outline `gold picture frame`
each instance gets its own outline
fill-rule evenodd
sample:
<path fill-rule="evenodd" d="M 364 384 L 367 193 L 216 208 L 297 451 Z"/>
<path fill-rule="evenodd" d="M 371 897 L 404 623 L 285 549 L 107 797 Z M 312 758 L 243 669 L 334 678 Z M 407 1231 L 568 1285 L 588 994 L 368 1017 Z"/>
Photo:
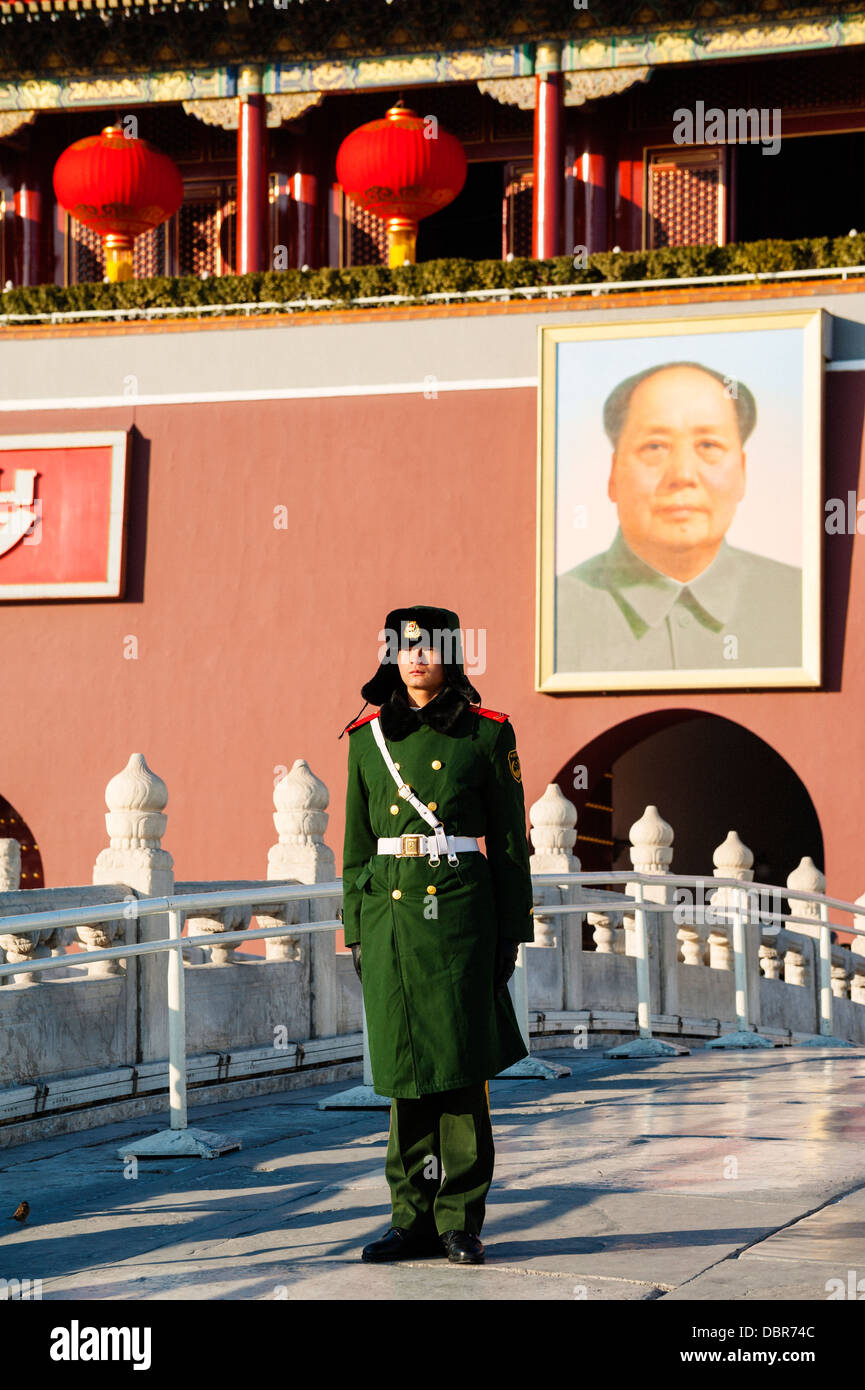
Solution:
<path fill-rule="evenodd" d="M 829 349 L 830 316 L 819 309 L 654 319 L 623 319 L 601 324 L 539 327 L 536 631 L 536 691 L 548 692 L 816 687 L 821 683 L 823 484 L 823 368 Z M 696 400 L 706 400 L 728 433 L 719 444 L 697 424 Z M 740 500 L 732 503 L 715 484 L 723 475 L 703 461 L 725 459 Z M 649 378 L 641 396 L 630 381 Z M 583 487 L 592 505 L 574 504 Z M 717 402 L 722 394 L 732 399 L 732 412 Z M 748 543 L 727 542 L 727 528 Z"/>

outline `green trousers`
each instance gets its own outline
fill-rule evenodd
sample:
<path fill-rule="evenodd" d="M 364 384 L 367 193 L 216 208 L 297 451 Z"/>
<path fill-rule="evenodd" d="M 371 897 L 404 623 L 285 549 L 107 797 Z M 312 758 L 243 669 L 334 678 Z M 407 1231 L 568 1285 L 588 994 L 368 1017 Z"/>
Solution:
<path fill-rule="evenodd" d="M 393 1226 L 430 1235 L 451 1230 L 467 1231 L 479 1235 L 483 1224 L 486 1198 L 494 1170 L 494 1146 L 486 1085 L 482 1084 L 422 1096 L 416 1099 L 392 1099 L 390 1127 L 385 1170 L 391 1193 Z"/>

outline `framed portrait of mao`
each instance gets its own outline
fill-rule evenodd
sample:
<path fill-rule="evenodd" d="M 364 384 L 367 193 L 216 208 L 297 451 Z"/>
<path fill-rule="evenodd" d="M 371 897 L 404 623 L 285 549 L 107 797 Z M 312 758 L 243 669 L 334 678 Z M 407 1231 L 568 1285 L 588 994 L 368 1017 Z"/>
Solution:
<path fill-rule="evenodd" d="M 750 312 L 670 320 L 621 318 L 580 326 L 539 328 L 539 444 L 536 645 L 536 689 L 543 691 L 654 690 L 709 688 L 816 687 L 821 679 L 822 398 L 829 318 L 820 310 L 772 313 Z"/>

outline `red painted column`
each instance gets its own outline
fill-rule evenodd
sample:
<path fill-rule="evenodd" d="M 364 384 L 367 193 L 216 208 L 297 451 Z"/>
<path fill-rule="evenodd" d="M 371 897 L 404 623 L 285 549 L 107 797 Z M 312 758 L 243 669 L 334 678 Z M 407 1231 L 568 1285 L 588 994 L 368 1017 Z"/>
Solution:
<path fill-rule="evenodd" d="M 247 67 L 241 70 L 238 81 L 239 112 L 237 158 L 237 271 L 241 274 L 263 270 L 264 216 L 267 175 L 265 153 L 265 100 L 261 92 L 261 78 L 256 69 Z"/>
<path fill-rule="evenodd" d="M 616 195 L 614 215 L 614 233 L 616 242 L 623 251 L 640 250 L 643 243 L 643 179 L 644 167 L 642 151 L 620 151 L 616 173 Z"/>
<path fill-rule="evenodd" d="M 538 44 L 535 59 L 536 95 L 534 130 L 533 247 L 533 254 L 537 259 L 561 254 L 561 216 L 564 173 L 563 168 L 563 77 L 560 70 L 561 50 L 558 44 Z"/>
<path fill-rule="evenodd" d="M 577 133 L 567 148 L 565 178 L 566 200 L 565 208 L 566 240 L 565 250 L 571 255 L 573 248 L 585 247 L 588 255 L 608 250 L 610 246 L 608 231 L 608 203 L 607 184 L 609 163 L 607 157 L 605 136 L 590 119 L 584 118 L 578 125 Z"/>
<path fill-rule="evenodd" d="M 292 177 L 292 191 L 297 211 L 297 268 L 307 265 L 314 268 L 318 263 L 317 238 L 317 220 L 316 216 L 318 193 L 317 176 L 311 173 L 299 172 Z"/>
<path fill-rule="evenodd" d="M 16 280 L 21 285 L 38 285 L 41 281 L 42 245 L 41 219 L 42 215 L 42 192 L 30 183 L 22 182 L 14 194 L 14 205 L 16 217 Z"/>
<path fill-rule="evenodd" d="M 608 250 L 607 224 L 607 159 L 604 153 L 585 151 L 581 160 L 582 183 L 584 192 L 586 243 L 590 253 Z"/>

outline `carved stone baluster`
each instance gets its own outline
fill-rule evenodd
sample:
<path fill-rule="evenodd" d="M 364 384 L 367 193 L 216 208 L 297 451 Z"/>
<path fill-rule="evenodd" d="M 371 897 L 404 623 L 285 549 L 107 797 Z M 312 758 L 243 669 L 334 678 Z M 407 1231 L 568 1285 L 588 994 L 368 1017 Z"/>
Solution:
<path fill-rule="evenodd" d="M 3 954 L 5 963 L 26 965 L 28 961 L 49 956 L 51 952 L 48 942 L 55 935 L 53 931 L 28 934 L 0 934 L 0 950 Z M 21 866 L 21 852 L 19 840 L 13 838 L 0 840 L 0 891 L 13 892 L 20 890 Z M 28 972 L 23 970 L 20 974 L 0 977 L 0 984 L 38 984 L 45 982 L 45 973 L 40 971 Z"/>
<path fill-rule="evenodd" d="M 327 809 L 329 794 L 327 786 L 313 774 L 306 760 L 296 759 L 289 772 L 276 781 L 273 797 L 275 809 L 273 816 L 279 842 L 268 850 L 267 878 L 302 883 L 326 882 L 336 877 L 334 854 L 323 838 L 329 819 Z M 308 919 L 302 901 L 295 899 L 284 905 L 272 906 L 267 913 L 255 912 L 261 928 L 279 925 L 291 925 Z M 266 941 L 267 959 L 297 961 L 303 957 L 300 935 L 276 938 Z"/>
<path fill-rule="evenodd" d="M 798 946 L 794 944 L 788 944 L 784 956 L 784 982 L 804 986 L 808 980 L 808 972 L 804 946 Z"/>
<path fill-rule="evenodd" d="M 826 881 L 824 874 L 818 869 L 809 855 L 801 859 L 799 865 L 787 876 L 786 887 L 821 894 L 825 893 Z M 790 914 L 812 919 L 814 925 L 793 922 L 789 930 L 811 937 L 819 937 L 820 927 L 820 915 L 819 904 L 806 900 L 798 900 L 791 896 L 788 898 Z"/>
<path fill-rule="evenodd" d="M 105 820 L 111 843 L 98 853 L 93 872 L 93 884 L 124 884 L 143 897 L 165 897 L 174 891 L 173 857 L 160 844 L 168 823 L 164 810 L 169 796 L 165 782 L 150 769 L 141 753 L 132 754 L 125 768 L 108 782 L 104 796 L 108 810 Z M 161 952 L 127 959 L 131 986 L 127 991 L 129 1029 L 140 1027 L 142 1061 L 164 1060 L 168 1046 L 168 1023 L 166 985 L 167 956 Z M 92 930 L 113 932 L 119 941 L 148 941 L 168 937 L 168 914 L 137 917 L 135 897 L 129 901 L 128 916 Z"/>
<path fill-rule="evenodd" d="M 214 936 L 214 945 L 203 948 L 209 951 L 210 963 L 219 967 L 236 963 L 235 945 L 219 946 L 218 937 L 221 933 L 245 930 L 249 927 L 253 908 L 236 905 L 213 910 L 206 914 L 190 916 L 186 920 L 188 936 L 209 935 Z"/>
<path fill-rule="evenodd" d="M 758 949 L 758 956 L 762 975 L 766 978 L 775 980 L 782 979 L 782 960 L 775 943 L 774 938 L 768 938 L 762 941 Z"/>
<path fill-rule="evenodd" d="M 167 801 L 167 789 L 164 783 L 147 765 L 142 755 L 134 753 L 125 768 L 108 783 L 105 795 L 109 811 L 105 820 L 110 836 L 110 847 L 100 852 L 93 875 L 94 883 L 114 881 L 149 885 L 150 877 L 145 870 L 155 861 L 162 869 L 161 856 L 171 860 L 159 846 L 167 821 L 162 811 Z M 75 927 L 75 934 L 85 950 L 107 949 L 126 940 L 128 921 L 122 918 L 112 921 Z M 120 959 L 88 963 L 89 977 L 98 978 L 125 974 L 124 966 Z M 131 897 L 130 910 L 133 917 L 135 899 Z"/>
<path fill-rule="evenodd" d="M 563 794 L 557 782 L 548 785 L 542 797 L 530 806 L 530 836 L 534 851 L 530 857 L 531 874 L 545 874 L 557 872 L 576 873 L 581 870 L 581 861 L 572 853 L 577 837 L 577 814 L 575 806 Z M 535 946 L 554 947 L 557 943 L 557 933 L 564 918 L 545 917 L 542 911 L 543 905 L 559 905 L 575 895 L 547 884 L 535 891 L 534 902 Z M 582 914 L 571 914 L 568 920 L 568 929 L 580 934 Z"/>
<path fill-rule="evenodd" d="M 603 954 L 624 954 L 624 933 L 620 929 L 620 918 L 614 919 L 613 914 L 589 912 L 587 916 L 587 921 L 593 928 L 593 935 L 597 952 Z"/>
<path fill-rule="evenodd" d="M 661 816 L 656 805 L 648 805 L 640 819 L 631 826 L 629 831 L 631 864 L 639 873 L 663 875 L 668 874 L 672 862 L 674 833 L 672 828 Z M 667 885 L 652 886 L 644 884 L 641 891 L 646 902 L 665 903 L 671 901 Z M 634 934 L 635 919 L 632 912 L 624 914 L 625 942 L 625 954 L 635 955 Z M 636 894 L 638 884 L 627 883 L 625 893 L 631 896 Z M 686 927 L 680 930 L 679 935 L 690 930 Z M 648 950 L 652 953 L 651 933 Z M 699 942 L 698 934 L 694 932 L 694 938 Z"/>
<path fill-rule="evenodd" d="M 833 960 L 831 965 L 830 984 L 832 995 L 836 998 L 849 998 L 852 973 L 851 967 L 842 960 L 837 961 Z"/>
<path fill-rule="evenodd" d="M 296 759 L 289 772 L 276 783 L 274 790 L 274 821 L 280 840 L 268 851 L 267 878 L 309 884 L 335 881 L 336 877 L 334 853 L 323 839 L 328 823 L 329 792 L 325 783 L 314 774 L 305 759 Z M 276 939 L 267 942 L 268 959 L 308 961 L 311 1008 L 311 1036 L 329 1036 L 337 1032 L 338 1008 L 336 930 Z M 338 897 L 312 900 L 296 899 L 270 912 L 271 922 L 288 925 L 305 922 L 323 922 L 335 919 L 339 903 Z M 269 924 L 256 912 L 263 925 Z"/>
<path fill-rule="evenodd" d="M 733 878 L 745 883 L 753 882 L 753 852 L 743 843 L 735 830 L 730 830 L 724 841 L 713 852 L 714 877 L 719 878 Z M 733 955 L 730 923 L 722 921 L 713 922 L 708 938 L 709 952 L 709 965 L 715 969 L 733 970 Z M 713 910 L 718 909 L 719 914 L 736 905 L 737 890 L 722 886 L 711 894 L 710 903 Z"/>

